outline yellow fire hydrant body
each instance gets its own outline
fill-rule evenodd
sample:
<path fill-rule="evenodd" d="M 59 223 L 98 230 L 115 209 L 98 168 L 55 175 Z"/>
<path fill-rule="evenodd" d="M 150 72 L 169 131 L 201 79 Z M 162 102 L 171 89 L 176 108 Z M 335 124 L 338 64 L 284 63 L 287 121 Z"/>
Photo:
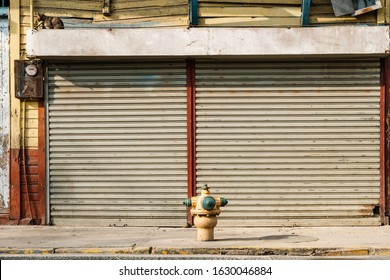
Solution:
<path fill-rule="evenodd" d="M 197 241 L 210 241 L 214 240 L 214 229 L 217 224 L 217 217 L 221 212 L 220 207 L 227 205 L 228 201 L 222 197 L 214 197 L 210 195 L 209 189 L 206 185 L 202 191 L 200 196 L 188 198 L 184 203 L 187 207 L 191 207 L 190 211 L 194 218 L 194 224 L 197 229 Z"/>

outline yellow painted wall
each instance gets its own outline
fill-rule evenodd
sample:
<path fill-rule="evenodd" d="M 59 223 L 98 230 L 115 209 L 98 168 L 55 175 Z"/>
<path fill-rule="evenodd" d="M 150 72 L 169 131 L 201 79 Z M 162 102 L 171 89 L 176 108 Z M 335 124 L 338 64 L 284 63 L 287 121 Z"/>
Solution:
<path fill-rule="evenodd" d="M 37 101 L 21 101 L 20 122 L 20 135 L 23 139 L 23 133 L 24 135 L 24 144 L 21 138 L 21 142 L 20 146 L 23 147 L 23 143 L 26 149 L 27 148 L 33 149 L 38 147 L 38 103 Z M 21 0 L 20 3 L 20 57 L 25 60 L 26 50 L 26 30 L 31 29 L 30 18 L 30 0 Z M 22 110 L 25 106 L 25 112 Z M 27 117 L 24 120 L 24 114 Z M 25 102 L 24 106 L 23 102 Z"/>
<path fill-rule="evenodd" d="M 20 58 L 20 0 L 15 0 L 10 2 L 9 20 L 10 26 L 10 48 L 9 46 L 10 54 L 10 107 L 10 149 L 19 149 L 21 145 L 20 140 L 20 100 L 14 97 L 15 89 L 15 81 L 14 64 L 14 60 Z"/>
<path fill-rule="evenodd" d="M 25 103 L 26 113 L 26 122 L 23 117 L 24 113 L 22 109 L 21 112 L 21 119 L 20 117 L 21 122 L 20 126 L 22 131 L 21 133 L 23 136 L 23 132 L 24 133 L 25 143 L 24 143 L 27 148 L 37 148 L 38 146 L 38 103 L 35 101 L 28 101 Z M 23 110 L 23 103 L 21 106 Z M 24 128 L 24 132 L 23 131 Z"/>

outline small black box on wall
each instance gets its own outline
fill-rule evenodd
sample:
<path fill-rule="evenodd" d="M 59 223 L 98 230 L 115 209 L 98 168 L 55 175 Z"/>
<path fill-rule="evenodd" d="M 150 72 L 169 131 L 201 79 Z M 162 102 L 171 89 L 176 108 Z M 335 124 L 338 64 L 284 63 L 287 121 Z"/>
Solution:
<path fill-rule="evenodd" d="M 42 62 L 38 61 L 15 60 L 15 97 L 21 99 L 39 99 L 43 98 L 43 71 Z"/>

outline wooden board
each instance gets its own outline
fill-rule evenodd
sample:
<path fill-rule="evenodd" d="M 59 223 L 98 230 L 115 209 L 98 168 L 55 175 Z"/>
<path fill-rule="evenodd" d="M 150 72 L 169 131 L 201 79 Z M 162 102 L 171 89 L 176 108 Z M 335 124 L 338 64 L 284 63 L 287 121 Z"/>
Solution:
<path fill-rule="evenodd" d="M 40 209 L 39 201 L 41 196 L 38 186 L 39 179 L 38 174 L 38 160 L 39 162 L 38 150 L 34 149 L 28 149 L 25 151 L 26 159 L 26 167 L 24 169 L 21 161 L 21 218 L 32 218 L 36 220 L 40 220 L 41 216 L 39 213 Z M 26 175 L 25 177 L 24 170 L 26 170 Z M 27 178 L 27 184 L 25 183 Z M 31 214 L 30 211 L 30 206 L 31 208 Z"/>
<path fill-rule="evenodd" d="M 368 6 L 355 11 L 352 16 L 356 16 L 372 12 L 382 8 L 382 6 L 381 1 L 377 0 L 376 0 L 374 5 Z"/>
<path fill-rule="evenodd" d="M 346 16 L 340 17 L 335 17 L 331 15 L 324 15 L 322 16 L 312 16 L 309 18 L 310 22 L 311 25 L 322 24 L 333 24 L 352 23 L 358 23 L 363 21 L 359 21 L 359 19 L 352 17 L 344 17 Z M 372 19 L 370 20 L 368 19 L 362 22 L 371 23 L 376 23 L 376 19 L 375 15 L 370 17 L 366 17 Z"/>
<path fill-rule="evenodd" d="M 385 0 L 385 22 L 387 25 L 390 21 L 390 2 L 389 0 Z"/>
<path fill-rule="evenodd" d="M 384 24 L 385 22 L 385 16 L 386 0 L 381 0 L 382 9 L 379 9 L 377 12 L 377 23 L 380 24 Z"/>
<path fill-rule="evenodd" d="M 301 1 L 274 1 L 270 0 L 258 1 L 239 1 L 235 0 L 221 1 L 209 1 L 203 0 L 199 2 L 199 26 L 216 26 L 247 27 L 245 26 L 262 27 L 291 26 L 300 26 L 301 10 Z"/>
<path fill-rule="evenodd" d="M 239 27 L 252 26 L 265 27 L 270 26 L 268 27 L 277 26 L 300 26 L 301 19 L 299 17 L 295 18 L 291 17 L 292 18 L 276 18 L 254 17 L 223 17 L 219 18 L 203 18 L 199 19 L 199 25 L 208 26 L 235 26 Z"/>
<path fill-rule="evenodd" d="M 271 8 L 255 7 L 213 7 L 201 8 L 199 11 L 199 17 L 254 17 L 258 16 L 263 17 L 301 17 L 301 7 L 280 7 L 276 6 Z"/>
<path fill-rule="evenodd" d="M 64 24 L 66 28 L 78 29 L 87 28 L 112 28 L 135 27 L 163 27 L 184 26 L 188 25 L 188 15 L 182 15 L 180 16 L 168 16 L 145 18 L 129 19 L 104 21 L 94 22 L 92 20 L 84 19 L 72 19 L 74 18 L 63 19 Z"/>
<path fill-rule="evenodd" d="M 112 10 L 117 11 L 122 10 L 139 8 L 154 7 L 158 7 L 179 6 L 184 6 L 188 4 L 188 0 L 163 0 L 165 1 L 157 0 L 145 0 L 141 1 L 126 1 L 124 2 L 112 1 L 111 8 Z"/>
<path fill-rule="evenodd" d="M 158 8 L 152 7 L 138 9 L 128 10 L 124 10 L 119 13 L 114 13 L 109 16 L 105 16 L 101 14 L 94 14 L 94 22 L 108 21 L 113 20 L 121 20 L 141 18 L 146 18 L 166 16 L 184 15 L 188 15 L 188 7 L 183 5 L 179 6 L 170 6 L 162 8 Z"/>
<path fill-rule="evenodd" d="M 69 0 L 55 0 L 57 1 L 49 0 L 34 0 L 34 7 L 40 7 L 61 9 L 74 10 L 83 10 L 96 11 L 96 12 L 101 10 L 102 2 L 103 1 L 91 1 Z"/>

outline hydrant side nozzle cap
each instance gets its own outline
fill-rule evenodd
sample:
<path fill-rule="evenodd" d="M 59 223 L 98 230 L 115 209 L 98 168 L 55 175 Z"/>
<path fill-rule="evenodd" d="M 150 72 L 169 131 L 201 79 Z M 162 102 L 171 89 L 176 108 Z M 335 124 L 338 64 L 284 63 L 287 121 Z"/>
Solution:
<path fill-rule="evenodd" d="M 221 202 L 221 206 L 226 206 L 228 204 L 228 200 L 226 198 L 222 197 L 220 198 Z"/>
<path fill-rule="evenodd" d="M 190 207 L 192 205 L 191 200 L 191 198 L 187 198 L 183 203 L 186 207 Z"/>

